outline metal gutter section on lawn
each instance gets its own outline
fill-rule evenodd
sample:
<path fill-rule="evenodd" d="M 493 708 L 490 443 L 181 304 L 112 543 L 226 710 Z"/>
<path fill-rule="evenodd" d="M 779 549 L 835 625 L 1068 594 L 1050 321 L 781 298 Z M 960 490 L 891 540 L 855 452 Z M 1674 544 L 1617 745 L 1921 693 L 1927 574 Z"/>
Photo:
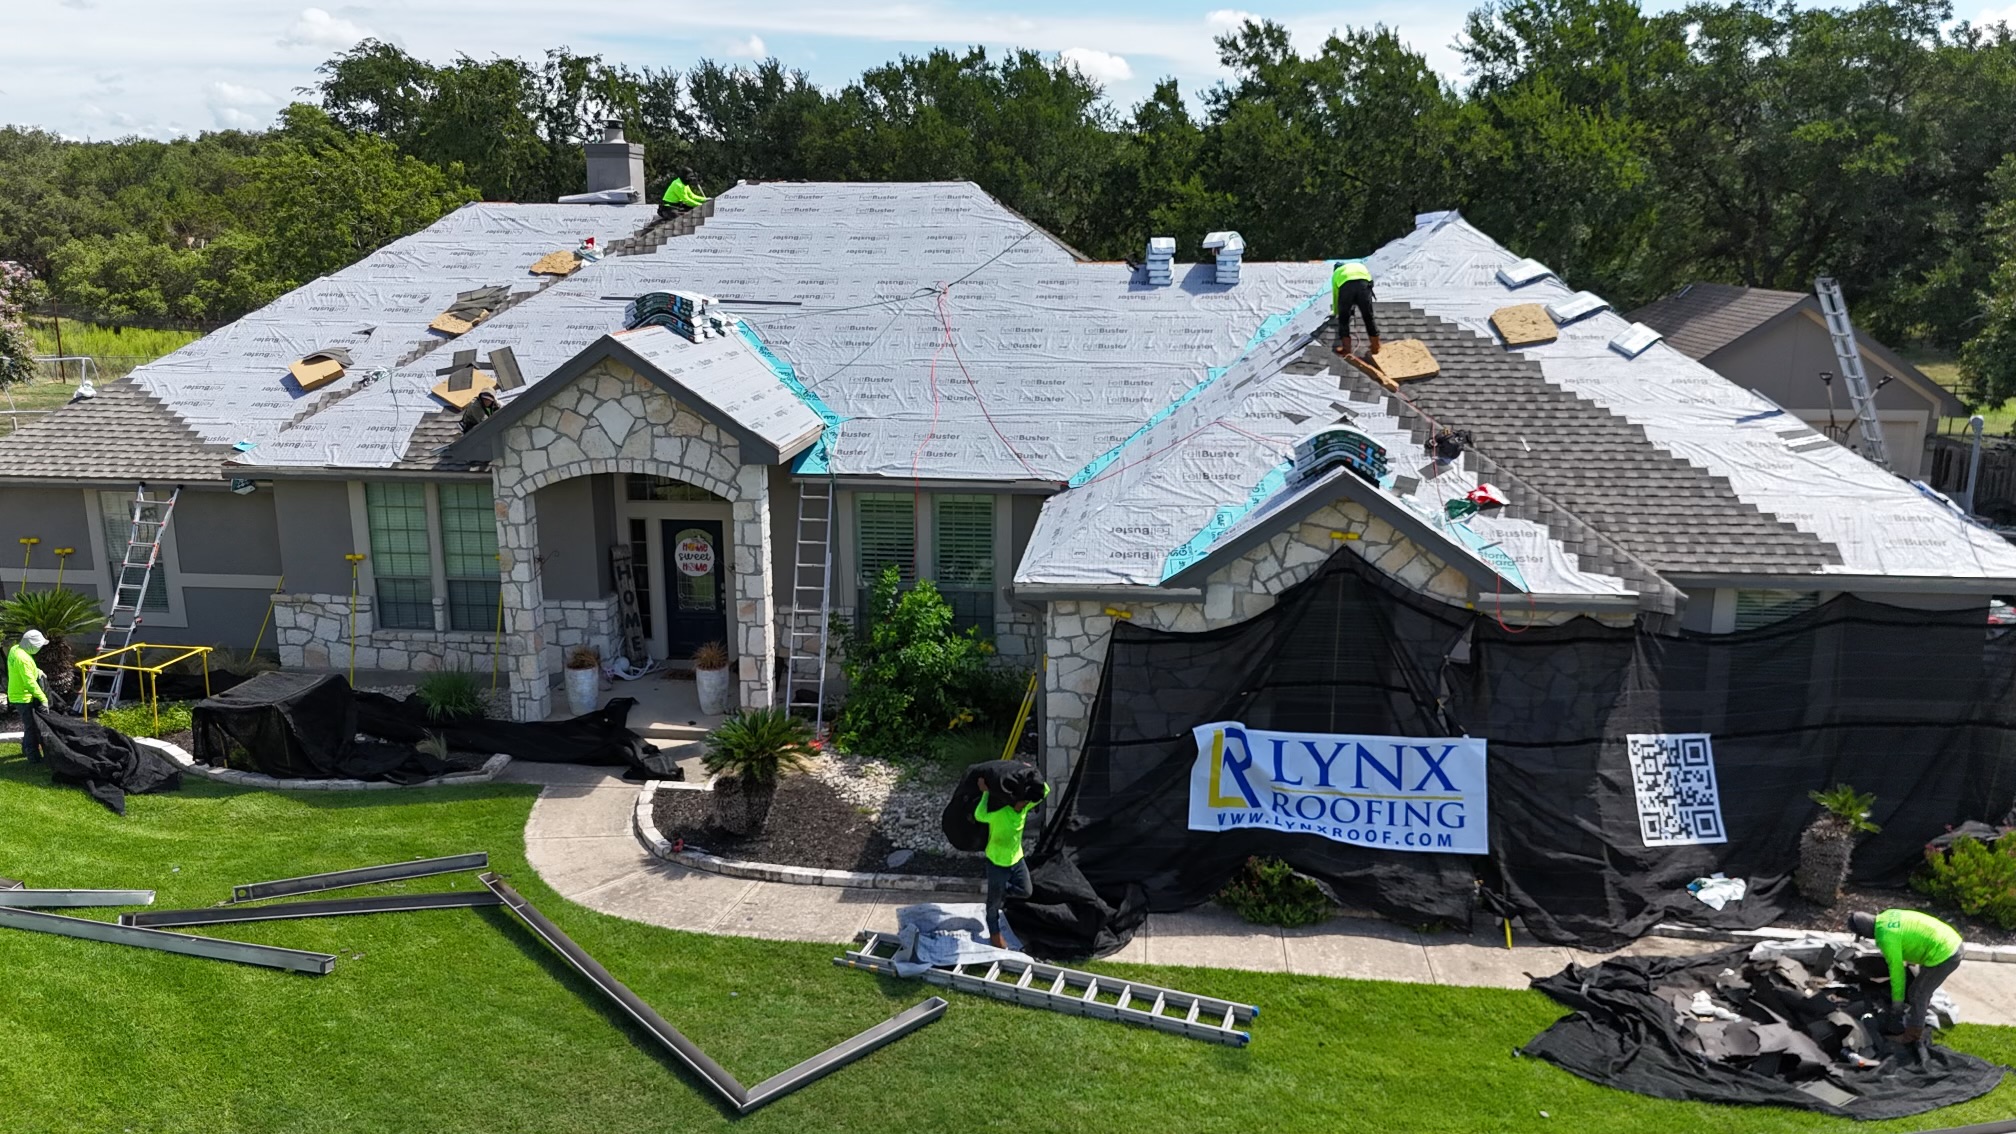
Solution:
<path fill-rule="evenodd" d="M 235 903 L 358 886 L 372 883 L 409 879 L 483 868 L 488 865 L 487 852 L 466 854 L 346 870 L 244 885 L 234 887 L 231 901 Z"/>
<path fill-rule="evenodd" d="M 333 970 L 336 959 L 333 955 L 182 934 L 87 919 L 0 907 L 0 927 L 12 928 L 180 954 L 325 976 Z"/>
<path fill-rule="evenodd" d="M 936 996 L 748 1089 L 652 1009 L 494 873 L 486 872 L 479 879 L 520 920 L 689 1069 L 704 1079 L 739 1114 L 745 1114 L 921 1028 L 942 1015 L 948 1003 Z"/>
<path fill-rule="evenodd" d="M 31 889 L 17 886 L 0 890 L 0 907 L 23 908 L 82 908 L 139 905 L 152 905 L 156 893 L 152 890 Z"/>
<path fill-rule="evenodd" d="M 363 914 L 497 906 L 502 902 L 494 893 L 473 891 L 383 896 L 335 900 L 287 903 L 265 906 L 231 906 L 120 914 L 120 925 L 147 927 L 206 925 L 311 918 Z M 0 904 L 5 904 L 6 894 L 0 894 Z"/>

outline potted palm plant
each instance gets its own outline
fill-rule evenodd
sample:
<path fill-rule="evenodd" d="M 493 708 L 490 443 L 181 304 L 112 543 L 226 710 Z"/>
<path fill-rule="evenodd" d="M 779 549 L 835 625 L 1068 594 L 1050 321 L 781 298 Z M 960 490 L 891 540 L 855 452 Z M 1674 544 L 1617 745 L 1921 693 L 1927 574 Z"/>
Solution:
<path fill-rule="evenodd" d="M 696 690 L 701 714 L 711 715 L 725 712 L 729 704 L 729 656 L 721 642 L 709 642 L 696 649 L 692 657 L 695 673 Z"/>
<path fill-rule="evenodd" d="M 780 778 L 803 768 L 814 754 L 814 737 L 810 724 L 779 707 L 744 711 L 729 718 L 709 734 L 702 764 L 714 778 L 709 824 L 731 835 L 746 836 L 760 831 L 767 819 Z"/>
<path fill-rule="evenodd" d="M 1822 808 L 1821 814 L 1802 832 L 1794 878 L 1795 888 L 1808 900 L 1825 907 L 1831 907 L 1839 901 L 1849 873 L 1854 844 L 1864 835 L 1879 832 L 1880 828 L 1869 820 L 1875 797 L 1869 793 L 1857 793 L 1849 784 L 1838 784 L 1829 790 L 1809 792 L 1809 797 Z"/>
<path fill-rule="evenodd" d="M 600 655 L 594 648 L 586 645 L 570 649 L 564 658 L 565 673 L 564 678 L 566 695 L 570 712 L 577 716 L 592 712 L 596 707 L 600 684 Z"/>
<path fill-rule="evenodd" d="M 103 628 L 105 617 L 96 599 L 72 590 L 58 588 L 44 591 L 22 591 L 0 603 L 0 639 L 12 640 L 31 629 L 40 630 L 49 641 L 36 660 L 46 679 L 53 700 L 64 703 L 76 692 L 79 674 L 75 665 L 76 655 L 69 638 Z"/>

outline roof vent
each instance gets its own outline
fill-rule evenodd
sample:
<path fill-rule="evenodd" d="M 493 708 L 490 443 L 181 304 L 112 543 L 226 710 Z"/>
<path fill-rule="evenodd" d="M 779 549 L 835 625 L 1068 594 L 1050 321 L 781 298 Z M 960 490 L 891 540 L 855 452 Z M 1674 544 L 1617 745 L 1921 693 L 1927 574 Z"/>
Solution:
<path fill-rule="evenodd" d="M 1172 282 L 1173 261 L 1176 245 L 1174 237 L 1151 237 L 1147 245 L 1145 263 L 1148 285 L 1153 286 L 1169 286 Z"/>
<path fill-rule="evenodd" d="M 643 199 L 645 183 L 643 144 L 626 141 L 621 121 L 610 120 L 603 125 L 603 141 L 584 145 L 587 173 L 586 190 L 589 195 L 628 190 L 632 202 Z"/>
<path fill-rule="evenodd" d="M 1497 279 L 1508 288 L 1517 289 L 1538 281 L 1552 274 L 1547 267 L 1536 260 L 1527 258 L 1501 269 L 1497 273 Z"/>
<path fill-rule="evenodd" d="M 1243 259 L 1244 245 L 1243 237 L 1238 232 L 1219 231 L 1206 234 L 1202 247 L 1215 255 L 1215 282 L 1221 285 L 1235 285 L 1239 282 L 1241 263 Z"/>
<path fill-rule="evenodd" d="M 1642 323 L 1633 323 L 1627 330 L 1611 340 L 1608 345 L 1612 349 L 1628 358 L 1636 358 L 1648 349 L 1662 337 L 1659 332 Z"/>
<path fill-rule="evenodd" d="M 1581 291 L 1566 299 L 1547 305 L 1547 312 L 1558 326 L 1566 326 L 1588 317 L 1608 308 L 1610 303 L 1589 291 Z"/>

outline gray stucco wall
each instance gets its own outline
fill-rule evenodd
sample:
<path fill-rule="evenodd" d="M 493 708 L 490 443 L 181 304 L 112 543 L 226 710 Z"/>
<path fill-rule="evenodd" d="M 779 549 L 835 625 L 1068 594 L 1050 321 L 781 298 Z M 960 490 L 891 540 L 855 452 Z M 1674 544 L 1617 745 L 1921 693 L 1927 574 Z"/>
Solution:
<path fill-rule="evenodd" d="M 56 487 L 0 487 L 0 575 L 11 592 L 19 577 L 22 538 L 35 537 L 43 541 L 34 547 L 30 560 L 31 569 L 55 569 L 59 563 L 52 551 L 59 546 L 76 549 L 65 567 L 66 585 L 70 574 L 95 570 L 90 549 L 90 536 L 83 492 L 76 488 Z"/>
<path fill-rule="evenodd" d="M 179 499 L 173 520 L 177 543 L 179 569 L 186 573 L 282 575 L 283 567 L 274 492 L 261 491 L 241 496 L 225 491 L 189 491 Z M 344 535 L 347 544 L 348 530 L 346 517 Z"/>
<path fill-rule="evenodd" d="M 543 597 L 562 600 L 592 600 L 607 594 L 606 552 L 614 533 L 614 510 L 608 473 L 562 480 L 538 490 L 534 496 L 539 518 L 538 531 Z"/>
<path fill-rule="evenodd" d="M 1011 534 L 1010 563 L 1019 567 L 1024 552 L 1033 534 L 1045 497 L 1036 495 L 1020 494 L 1009 497 L 1011 510 Z"/>
<path fill-rule="evenodd" d="M 350 589 L 350 567 L 343 557 L 354 551 L 348 485 L 337 481 L 276 481 L 272 492 L 281 569 L 289 593 L 348 593 Z"/>
<path fill-rule="evenodd" d="M 1837 374 L 1833 387 L 1834 402 L 1844 421 L 1853 420 L 1853 405 L 1838 378 L 1840 366 L 1825 328 L 1799 312 L 1746 336 L 1703 361 L 1726 378 L 1759 392 L 1788 409 L 1826 409 L 1829 389 L 1817 377 L 1822 372 Z M 1901 380 L 1890 383 L 1875 394 L 1879 410 L 1927 411 L 1937 420 L 1939 406 Z M 1876 358 L 1865 357 L 1865 366 L 1872 384 L 1879 382 L 1886 370 Z"/>

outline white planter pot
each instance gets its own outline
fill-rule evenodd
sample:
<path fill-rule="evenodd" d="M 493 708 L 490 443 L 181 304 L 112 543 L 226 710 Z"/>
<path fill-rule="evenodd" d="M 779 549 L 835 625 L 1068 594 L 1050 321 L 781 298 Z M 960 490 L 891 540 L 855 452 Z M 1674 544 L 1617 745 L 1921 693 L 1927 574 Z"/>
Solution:
<path fill-rule="evenodd" d="M 565 690 L 570 713 L 577 716 L 591 712 L 597 707 L 600 673 L 597 668 L 570 669 L 564 671 Z"/>
<path fill-rule="evenodd" d="M 722 714 L 728 711 L 730 691 L 729 670 L 724 668 L 711 670 L 695 670 L 696 688 L 700 711 L 708 715 Z"/>

